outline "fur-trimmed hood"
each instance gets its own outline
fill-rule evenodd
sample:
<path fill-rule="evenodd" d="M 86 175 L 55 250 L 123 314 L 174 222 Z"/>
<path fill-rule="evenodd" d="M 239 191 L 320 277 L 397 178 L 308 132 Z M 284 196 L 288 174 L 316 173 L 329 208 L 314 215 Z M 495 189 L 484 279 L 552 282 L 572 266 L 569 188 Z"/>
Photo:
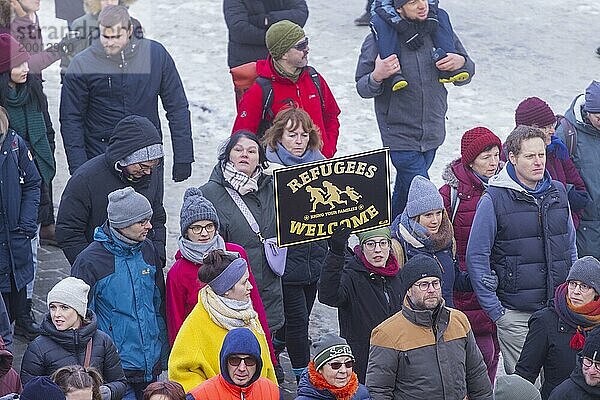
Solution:
<path fill-rule="evenodd" d="M 442 178 L 446 184 L 453 188 L 458 188 L 461 181 L 468 185 L 472 185 L 474 181 L 477 184 L 477 178 L 467 176 L 466 172 L 467 168 L 461 164 L 461 158 L 458 158 L 446 165 L 442 173 Z M 499 164 L 498 171 L 502 170 L 506 164 L 500 159 Z M 468 169 L 471 173 L 473 176 L 471 169 Z"/>
<path fill-rule="evenodd" d="M 460 158 L 456 159 L 450 163 L 447 164 L 442 173 L 442 179 L 443 179 L 445 183 L 454 188 L 458 188 L 459 182 L 459 180 L 453 170 L 453 165 L 454 165 L 460 162 Z"/>
<path fill-rule="evenodd" d="M 86 13 L 94 14 L 98 14 L 101 10 L 100 0 L 85 0 L 83 1 L 84 7 L 84 9 Z M 118 4 L 123 5 L 128 7 L 136 1 L 137 0 L 120 0 Z M 0 0 L 2 2 L 6 1 L 9 3 L 11 2 L 8 0 Z"/>

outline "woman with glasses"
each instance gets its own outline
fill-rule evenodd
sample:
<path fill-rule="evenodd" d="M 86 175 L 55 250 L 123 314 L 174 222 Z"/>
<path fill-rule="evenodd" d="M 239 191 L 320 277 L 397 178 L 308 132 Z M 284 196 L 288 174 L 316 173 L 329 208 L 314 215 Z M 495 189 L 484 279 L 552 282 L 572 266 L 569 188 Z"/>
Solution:
<path fill-rule="evenodd" d="M 315 346 L 315 355 L 309 365 L 307 371 L 303 373 L 299 383 L 296 400 L 309 400 L 313 399 L 324 400 L 367 400 L 371 399 L 367 388 L 358 381 L 358 377 L 354 371 L 355 361 L 351 348 L 343 338 L 333 334 L 326 334 Z"/>
<path fill-rule="evenodd" d="M 322 240 L 290 247 L 288 251 L 285 270 L 282 279 L 285 325 L 275 333 L 274 343 L 277 354 L 286 347 L 296 380 L 298 380 L 310 361 L 310 348 L 308 331 L 309 319 L 316 296 L 318 282 L 321 272 L 321 267 L 327 252 L 326 240 Z M 320 151 L 322 144 L 319 130 L 305 111 L 294 106 L 280 110 L 273 122 L 272 127 L 265 132 L 262 142 L 266 149 L 267 158 L 272 167 L 283 166 L 292 166 L 324 159 Z"/>
<path fill-rule="evenodd" d="M 209 251 L 203 259 L 203 264 L 198 273 L 198 279 L 207 285 L 199 291 L 198 302 L 184 322 L 175 340 L 169 359 L 168 367 L 169 379 L 180 383 L 187 392 L 201 383 L 219 374 L 220 368 L 220 351 L 226 334 L 236 328 L 249 328 L 260 343 L 263 368 L 260 375 L 277 383 L 264 330 L 253 307 L 250 295 L 253 287 L 249 280 L 249 268 L 245 259 L 236 254 L 219 249 Z"/>
<path fill-rule="evenodd" d="M 347 242 L 351 229 L 340 226 L 329 240 L 329 251 L 323 265 L 318 294 L 320 302 L 337 308 L 340 331 L 340 335 L 346 339 L 353 352 L 355 361 L 354 370 L 361 384 L 365 382 L 371 332 L 375 327 L 402 308 L 402 284 L 399 272 L 399 266 L 390 246 L 391 235 L 389 227 L 385 227 L 358 233 L 359 244 L 350 252 L 347 248 Z"/>
<path fill-rule="evenodd" d="M 172 347 L 181 326 L 198 301 L 198 293 L 206 284 L 199 281 L 198 274 L 203 265 L 203 258 L 212 250 L 219 249 L 238 254 L 248 263 L 249 281 L 253 287 L 251 293 L 252 304 L 260 319 L 263 331 L 268 332 L 268 328 L 265 311 L 248 260 L 245 250 L 239 245 L 232 243 L 226 243 L 219 233 L 219 218 L 213 204 L 202 196 L 201 190 L 197 188 L 188 188 L 185 193 L 180 214 L 180 221 L 181 235 L 178 241 L 179 249 L 175 255 L 176 261 L 167 274 L 166 287 L 166 297 L 167 325 L 170 343 Z"/>
<path fill-rule="evenodd" d="M 592 256 L 586 256 L 579 259 L 572 265 L 566 282 L 557 287 L 554 298 L 550 300 L 547 307 L 536 312 L 529 319 L 529 330 L 518 362 L 514 373 L 534 383 L 543 367 L 544 379 L 541 389 L 542 399 L 547 400 L 554 388 L 569 377 L 576 364 L 577 354 L 584 346 L 589 332 L 600 324 L 600 262 Z"/>

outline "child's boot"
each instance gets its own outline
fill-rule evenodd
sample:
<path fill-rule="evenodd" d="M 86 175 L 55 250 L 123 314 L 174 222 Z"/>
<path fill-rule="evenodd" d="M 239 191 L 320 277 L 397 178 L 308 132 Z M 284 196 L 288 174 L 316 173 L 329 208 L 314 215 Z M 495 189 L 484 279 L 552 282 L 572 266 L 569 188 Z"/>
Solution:
<path fill-rule="evenodd" d="M 394 74 L 391 79 L 392 79 L 392 91 L 397 91 L 401 89 L 402 89 L 408 85 L 408 83 L 404 77 L 401 72 Z"/>
<path fill-rule="evenodd" d="M 458 82 L 467 80 L 470 76 L 469 72 L 465 68 L 461 68 L 454 71 L 444 71 L 438 70 L 438 78 L 439 82 L 444 84 L 449 83 Z M 433 50 L 432 57 L 434 63 L 446 57 L 447 53 L 442 48 L 438 48 Z"/>

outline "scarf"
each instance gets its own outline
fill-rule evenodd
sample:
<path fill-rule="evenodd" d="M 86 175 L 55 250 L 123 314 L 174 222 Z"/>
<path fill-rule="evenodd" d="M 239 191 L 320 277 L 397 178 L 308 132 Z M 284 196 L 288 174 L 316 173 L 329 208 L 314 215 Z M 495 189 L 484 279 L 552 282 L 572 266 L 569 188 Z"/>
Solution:
<path fill-rule="evenodd" d="M 445 210 L 443 212 L 442 221 L 437 233 L 432 234 L 423 226 L 413 219 L 408 217 L 407 213 L 403 212 L 400 218 L 400 223 L 421 243 L 430 251 L 437 252 L 448 248 L 452 243 L 454 233 L 452 226 Z M 398 228 L 393 226 L 393 232 L 398 232 Z M 398 233 L 398 237 L 402 236 Z"/>
<path fill-rule="evenodd" d="M 118 240 L 125 244 L 130 246 L 134 246 L 140 243 L 134 240 L 128 238 L 112 227 L 109 227 L 109 229 L 113 238 Z"/>
<path fill-rule="evenodd" d="M 208 284 L 200 290 L 200 297 L 203 305 L 213 322 L 219 326 L 227 330 L 244 327 L 248 328 L 257 333 L 264 334 L 262 328 L 258 319 L 258 315 L 252 306 L 251 300 L 244 302 L 223 297 L 216 294 Z"/>
<path fill-rule="evenodd" d="M 249 176 L 237 170 L 231 161 L 227 161 L 223 166 L 223 174 L 225 181 L 229 183 L 241 196 L 253 192 L 258 191 L 258 180 L 262 173 L 262 167 L 258 166 L 253 175 Z"/>
<path fill-rule="evenodd" d="M 400 268 L 398 263 L 394 255 L 390 252 L 389 256 L 384 267 L 380 268 L 373 266 L 366 258 L 364 254 L 360 245 L 356 245 L 353 250 L 355 254 L 359 256 L 363 264 L 369 272 L 379 275 L 389 277 L 396 276 Z"/>
<path fill-rule="evenodd" d="M 180 236 L 178 242 L 178 246 L 181 253 L 184 258 L 196 264 L 202 264 L 204 256 L 209 252 L 216 249 L 220 249 L 225 250 L 225 243 L 222 237 L 217 233 L 213 239 L 206 243 L 201 243 L 193 242 L 186 238 Z"/>
<path fill-rule="evenodd" d="M 266 154 L 269 161 L 276 163 L 280 163 L 286 166 L 291 166 L 316 161 L 322 160 L 325 158 L 319 150 L 311 149 L 307 149 L 302 156 L 296 156 L 291 153 L 283 146 L 280 143 L 275 151 L 270 147 L 267 148 Z"/>
<path fill-rule="evenodd" d="M 279 61 L 273 59 L 273 64 L 274 68 L 279 75 L 285 78 L 289 79 L 295 83 L 297 82 L 303 70 L 302 68 L 295 68 L 294 72 L 290 73 L 285 70 L 283 66 L 279 63 Z"/>
<path fill-rule="evenodd" d="M 508 162 L 505 167 L 510 177 L 524 189 L 530 194 L 536 198 L 538 198 L 550 188 L 552 181 L 549 174 L 547 170 L 544 171 L 544 177 L 537 183 L 536 188 L 533 189 L 526 186 L 517 178 L 515 169 L 512 163 Z"/>
<path fill-rule="evenodd" d="M 350 379 L 344 387 L 339 388 L 328 383 L 325 379 L 315 368 L 314 362 L 310 360 L 308 367 L 309 382 L 319 391 L 326 390 L 333 394 L 336 400 L 351 400 L 357 391 L 359 386 L 359 385 L 356 373 L 352 372 Z"/>
<path fill-rule="evenodd" d="M 552 134 L 551 139 L 551 143 L 546 147 L 547 153 L 554 153 L 557 158 L 561 160 L 565 160 L 569 158 L 569 153 L 565 143 L 558 137 Z"/>
<path fill-rule="evenodd" d="M 16 89 L 9 90 L 8 96 L 4 105 L 7 110 L 10 122 L 10 127 L 14 130 L 27 141 L 32 152 L 41 177 L 46 184 L 50 183 L 55 175 L 56 171 L 55 159 L 50 146 L 47 135 L 47 130 L 42 112 L 37 110 L 30 100 L 29 92 L 26 85 L 18 85 Z"/>
<path fill-rule="evenodd" d="M 554 308 L 559 317 L 568 325 L 576 330 L 570 342 L 570 347 L 575 350 L 581 350 L 585 342 L 585 336 L 582 334 L 591 330 L 600 324 L 600 299 L 594 300 L 587 304 L 582 306 L 574 306 L 567 297 L 568 283 L 566 282 L 557 287 L 555 291 L 554 304 Z"/>

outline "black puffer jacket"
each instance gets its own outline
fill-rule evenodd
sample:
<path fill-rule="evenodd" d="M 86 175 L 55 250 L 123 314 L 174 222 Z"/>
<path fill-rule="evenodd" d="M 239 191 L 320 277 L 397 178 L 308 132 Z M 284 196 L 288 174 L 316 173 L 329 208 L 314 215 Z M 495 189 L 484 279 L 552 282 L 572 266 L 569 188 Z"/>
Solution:
<path fill-rule="evenodd" d="M 268 52 L 265 42 L 266 30 L 273 24 L 282 20 L 290 20 L 301 26 L 305 24 L 308 17 L 308 9 L 305 0 L 224 0 L 223 5 L 224 14 L 229 33 L 228 52 L 228 64 L 230 68 L 261 59 L 266 59 Z"/>
<path fill-rule="evenodd" d="M 582 363 L 578 360 L 575 368 L 568 379 L 567 379 L 554 389 L 550 395 L 549 400 L 595 400 L 600 399 L 600 386 L 591 386 L 586 384 L 582 371 Z"/>
<path fill-rule="evenodd" d="M 321 273 L 321 269 L 327 253 L 327 242 L 323 240 L 290 247 L 287 254 L 285 274 L 282 277 L 282 283 L 286 285 L 308 285 L 318 282 Z"/>
<path fill-rule="evenodd" d="M 58 331 L 55 327 L 48 312 L 42 323 L 43 333 L 30 343 L 24 354 L 21 366 L 21 379 L 24 385 L 35 376 L 48 376 L 61 367 L 72 365 L 84 365 L 87 344 L 92 338 L 92 351 L 90 366 L 96 368 L 102 375 L 105 381 L 104 385 L 110 387 L 112 399 L 121 399 L 125 393 L 126 387 L 126 379 L 122 369 L 120 357 L 112 340 L 107 334 L 97 329 L 96 315 L 88 309 L 86 320 L 90 322 L 78 329 L 72 330 Z"/>

